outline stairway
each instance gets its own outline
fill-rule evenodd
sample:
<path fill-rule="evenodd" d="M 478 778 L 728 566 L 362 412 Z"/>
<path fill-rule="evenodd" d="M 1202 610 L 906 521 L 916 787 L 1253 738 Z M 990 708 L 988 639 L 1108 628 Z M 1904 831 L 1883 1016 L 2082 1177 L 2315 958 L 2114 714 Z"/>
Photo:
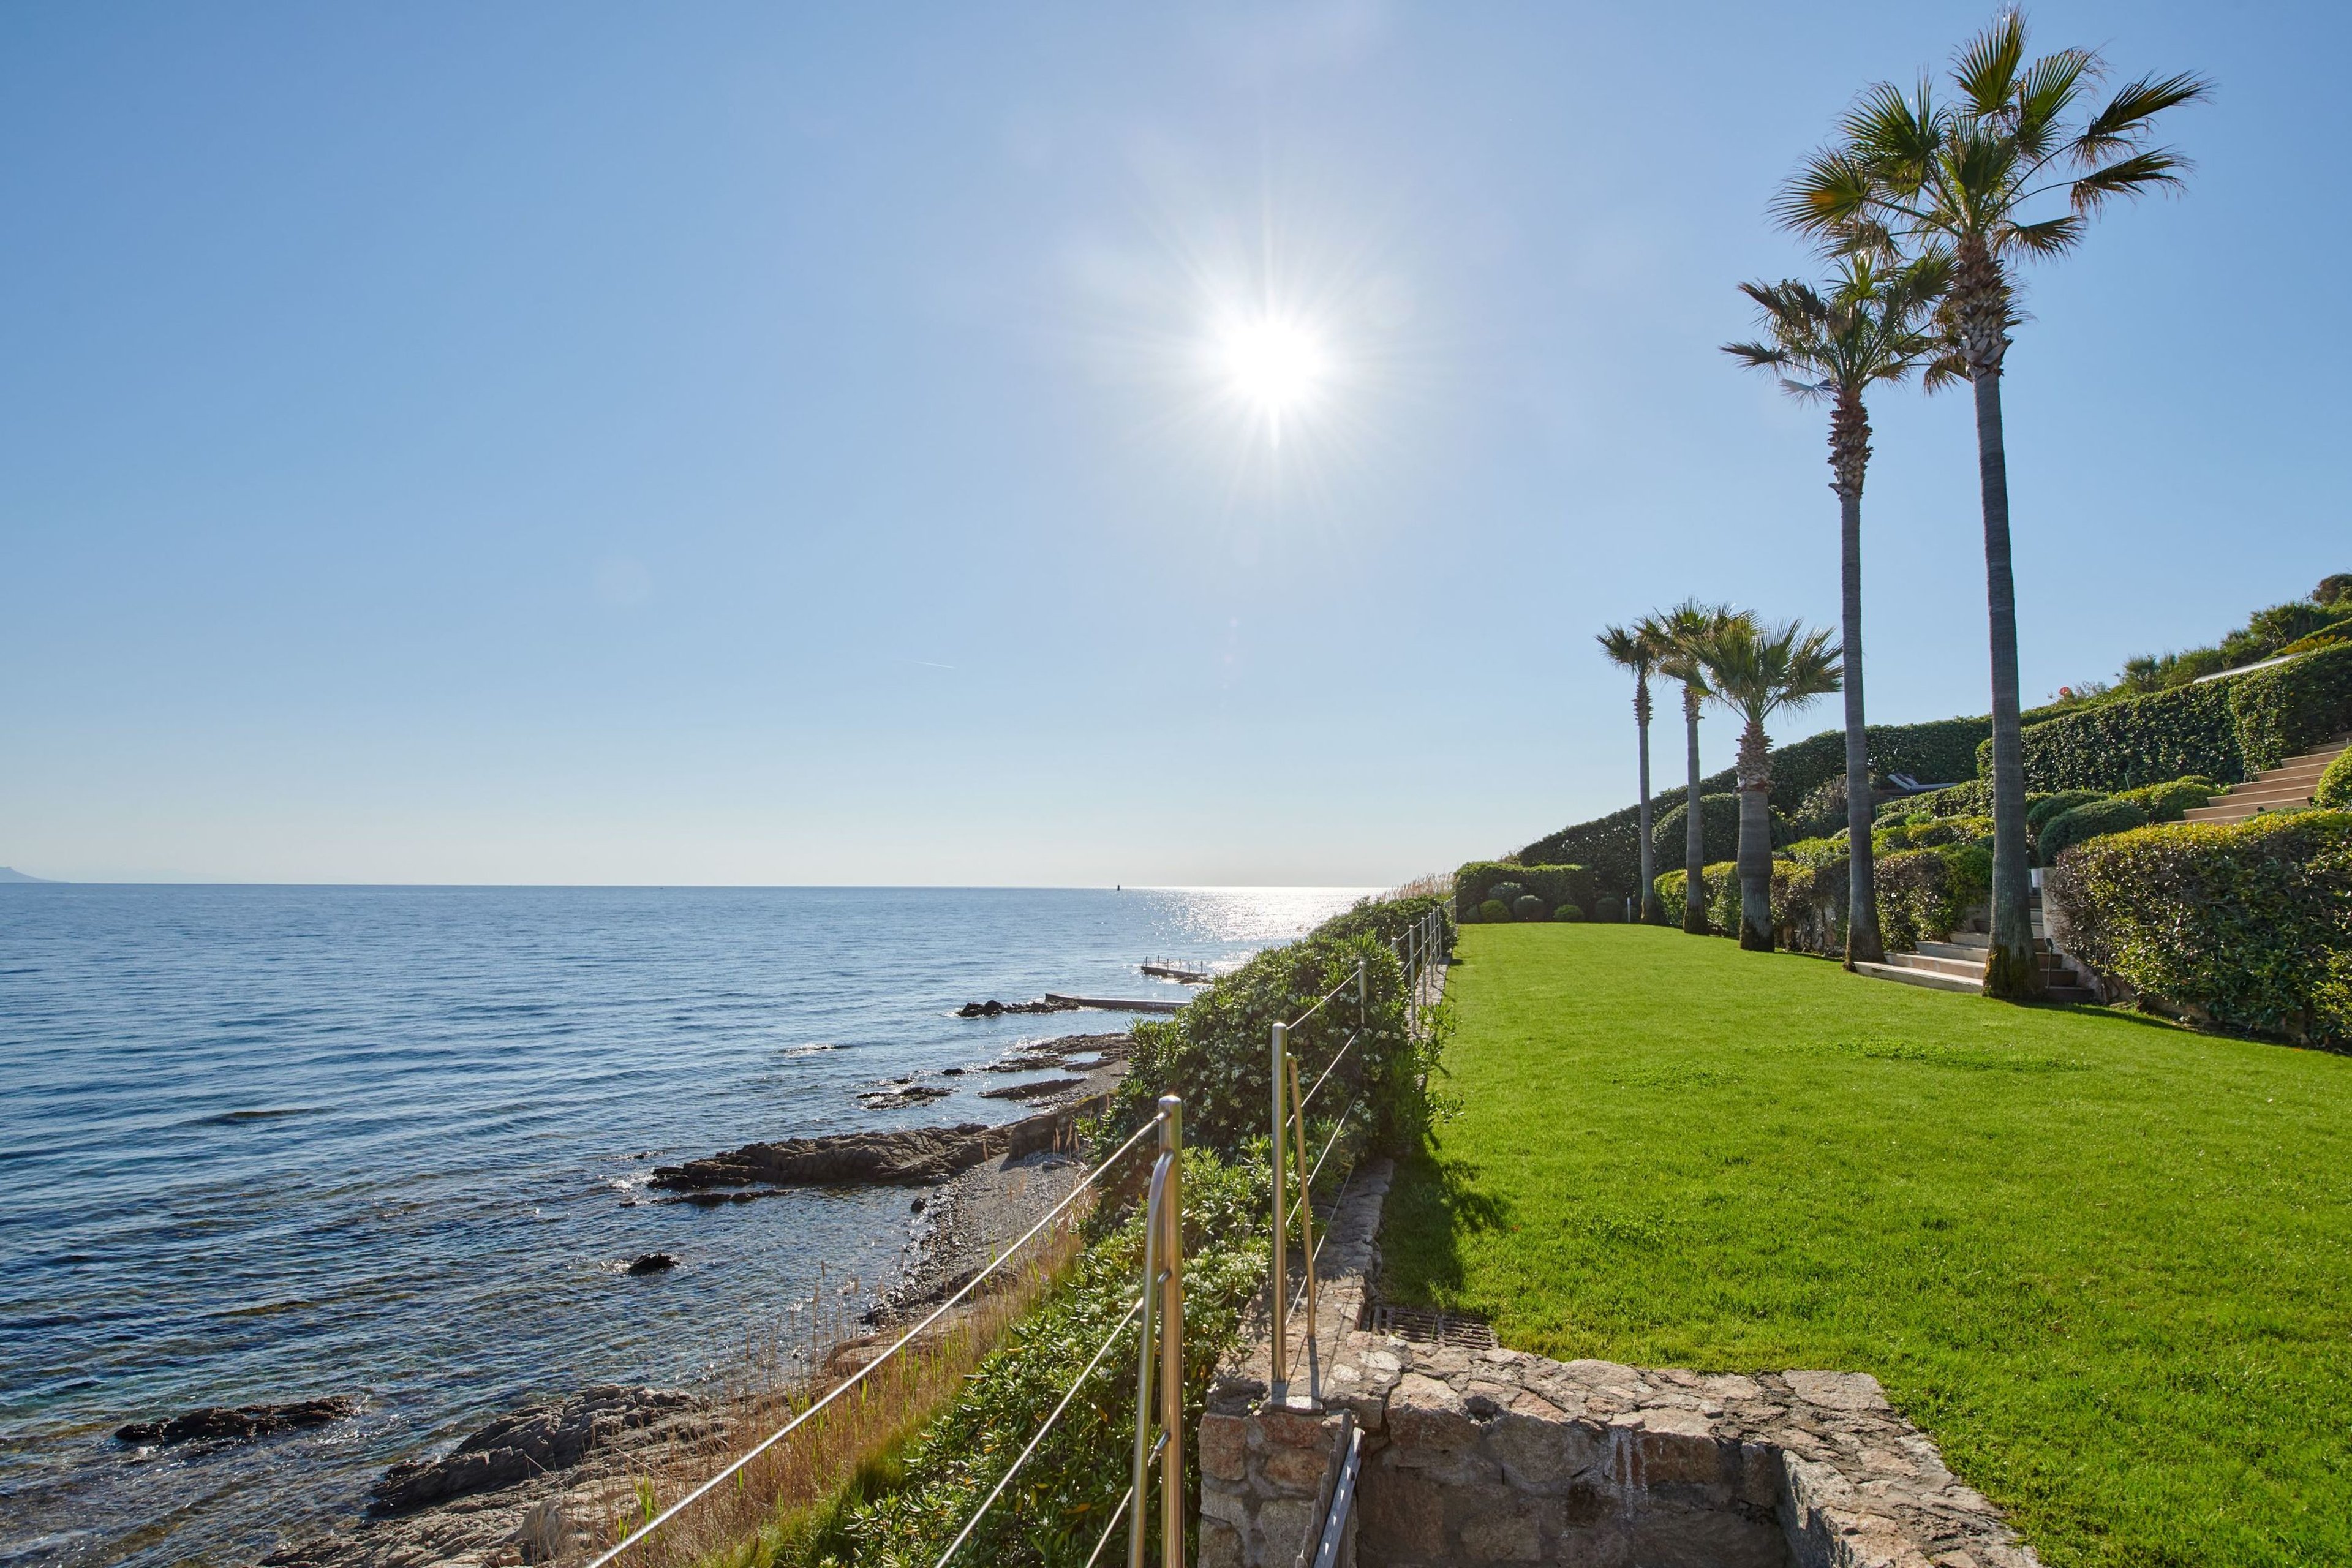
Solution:
<path fill-rule="evenodd" d="M 1981 932 L 1952 932 L 1945 942 L 1922 942 L 1916 950 L 1891 954 L 1885 963 L 1857 963 L 1853 967 L 1857 973 L 1937 990 L 1982 994 L 1982 974 L 1990 949 L 1990 938 Z M 2034 912 L 2034 947 L 2041 966 L 2045 997 L 2054 1002 L 2094 1003 L 2100 999 L 2095 992 L 2079 983 L 2069 961 L 2041 934 L 2041 915 L 2038 906 Z"/>
<path fill-rule="evenodd" d="M 2326 766 L 2347 749 L 2347 739 L 2340 737 L 2322 748 L 2290 759 L 2280 766 L 2262 771 L 2253 778 L 2232 787 L 2203 806 L 2186 811 L 2186 821 L 2231 823 L 2247 820 L 2261 812 L 2310 805 L 2313 792 Z"/>

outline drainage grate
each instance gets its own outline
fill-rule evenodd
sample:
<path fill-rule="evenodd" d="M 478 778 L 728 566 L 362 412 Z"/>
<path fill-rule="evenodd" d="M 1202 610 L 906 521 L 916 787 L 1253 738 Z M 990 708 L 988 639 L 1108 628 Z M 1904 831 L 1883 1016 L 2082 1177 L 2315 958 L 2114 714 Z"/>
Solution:
<path fill-rule="evenodd" d="M 1418 1343 L 1446 1345 L 1473 1350 L 1494 1348 L 1497 1343 L 1491 1325 L 1482 1319 L 1423 1308 L 1378 1304 L 1370 1307 L 1369 1327 L 1376 1332 Z"/>

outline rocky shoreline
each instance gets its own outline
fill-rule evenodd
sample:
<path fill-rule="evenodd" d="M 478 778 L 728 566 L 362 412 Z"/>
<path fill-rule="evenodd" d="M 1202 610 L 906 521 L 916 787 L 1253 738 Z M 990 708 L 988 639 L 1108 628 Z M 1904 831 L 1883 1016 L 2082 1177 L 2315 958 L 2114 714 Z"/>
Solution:
<path fill-rule="evenodd" d="M 701 1450 L 723 1454 L 730 1430 L 751 1414 L 748 1404 L 669 1389 L 603 1384 L 498 1415 L 439 1458 L 395 1463 L 373 1487 L 366 1518 L 288 1547 L 264 1560 L 268 1568 L 499 1568 L 558 1561 L 585 1544 L 584 1522 L 604 1520 L 638 1477 Z M 656 1170 L 651 1184 L 666 1201 L 711 1206 L 747 1202 L 814 1185 L 907 1185 L 927 1187 L 909 1205 L 919 1217 L 914 1260 L 865 1318 L 873 1333 L 834 1348 L 818 1383 L 849 1374 L 903 1325 L 950 1296 L 1068 1192 L 1084 1170 L 1074 1150 L 1076 1122 L 1101 1110 L 1125 1070 L 1128 1035 L 1074 1036 L 1028 1046 L 982 1071 L 1066 1070 L 1074 1075 L 1033 1089 L 1046 1107 L 1001 1127 L 972 1123 L 761 1142 Z"/>

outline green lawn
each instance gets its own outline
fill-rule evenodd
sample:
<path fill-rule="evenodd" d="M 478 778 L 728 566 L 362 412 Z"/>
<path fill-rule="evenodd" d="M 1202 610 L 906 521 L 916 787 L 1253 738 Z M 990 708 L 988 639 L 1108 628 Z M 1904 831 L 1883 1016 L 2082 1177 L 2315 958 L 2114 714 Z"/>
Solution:
<path fill-rule="evenodd" d="M 1815 958 L 1744 953 L 1727 941 L 1622 926 L 1467 927 L 1450 984 L 1461 1016 L 1445 1087 L 1463 1102 L 1426 1159 L 1408 1162 L 1390 1203 L 1383 1243 L 1390 1294 L 1488 1313 L 1506 1344 L 1544 1353 L 1714 1371 L 1826 1368 L 1872 1372 L 1965 1479 L 1996 1499 L 2050 1564 L 2352 1563 L 2352 1058 L 2208 1037 L 2095 1009 L 2023 1008 L 1855 977 Z"/>

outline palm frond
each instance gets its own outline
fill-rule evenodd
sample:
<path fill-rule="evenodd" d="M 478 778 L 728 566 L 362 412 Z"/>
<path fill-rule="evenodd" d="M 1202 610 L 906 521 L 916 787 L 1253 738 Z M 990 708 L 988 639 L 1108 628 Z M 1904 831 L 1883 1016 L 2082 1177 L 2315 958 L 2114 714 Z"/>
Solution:
<path fill-rule="evenodd" d="M 2026 47 L 2026 29 L 2021 13 L 2012 8 L 1997 17 L 1990 26 L 1962 47 L 1952 62 L 1952 79 L 1969 110 L 1978 117 L 1991 118 L 2000 114 L 2014 94 Z"/>
<path fill-rule="evenodd" d="M 2078 216 L 2071 214 L 2032 224 L 2011 225 L 2001 236 L 2003 244 L 2036 257 L 2049 257 L 2063 254 L 2080 243 L 2084 231 L 2084 220 Z"/>
<path fill-rule="evenodd" d="M 1931 85 L 1923 79 L 1910 98 L 1891 83 L 1878 83 L 1866 89 L 1842 119 L 1841 133 L 1853 156 L 1896 192 L 1917 190 L 1919 184 L 1915 177 L 1935 159 L 1946 133 L 1945 117 L 1936 108 Z"/>
<path fill-rule="evenodd" d="M 2046 157 L 2056 146 L 2058 123 L 2088 85 L 2097 79 L 2103 68 L 2098 57 L 2090 51 L 2070 48 L 2042 58 L 2027 68 L 2018 85 L 2010 130 L 2027 156 L 2037 160 Z"/>
<path fill-rule="evenodd" d="M 2068 184 L 2071 203 L 2075 215 L 2095 215 L 2108 202 L 2118 196 L 2137 196 L 2161 187 L 2179 188 L 2182 184 L 2179 174 L 2191 167 L 2187 160 L 2170 149 L 2158 148 L 2135 153 L 2097 169 Z"/>
<path fill-rule="evenodd" d="M 2179 104 L 2210 98 L 2212 81 L 2185 72 L 2163 78 L 2145 76 L 2121 88 L 2086 124 L 2072 144 L 2078 162 L 2086 165 L 2135 145 L 2155 115 Z"/>
<path fill-rule="evenodd" d="M 1784 229 L 1819 236 L 1832 236 L 1843 227 L 1867 219 L 1874 192 L 1872 178 L 1858 161 L 1841 151 L 1825 150 L 1810 156 L 1799 172 L 1786 182 L 1769 207 L 1775 222 Z"/>
<path fill-rule="evenodd" d="M 1656 664 L 1658 648 L 1640 622 L 1631 628 L 1612 625 L 1604 627 L 1594 638 L 1611 662 L 1634 672 L 1637 678 L 1644 677 Z"/>

